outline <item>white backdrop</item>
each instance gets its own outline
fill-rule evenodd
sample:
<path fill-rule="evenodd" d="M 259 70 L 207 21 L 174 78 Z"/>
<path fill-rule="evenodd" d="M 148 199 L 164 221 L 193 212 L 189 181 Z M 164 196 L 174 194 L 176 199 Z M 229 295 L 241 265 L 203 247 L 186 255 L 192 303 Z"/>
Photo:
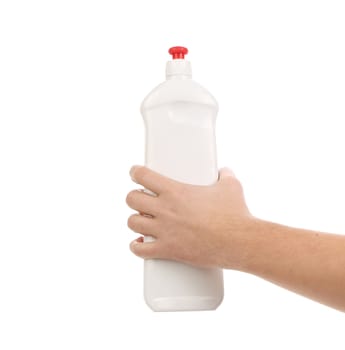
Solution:
<path fill-rule="evenodd" d="M 345 319 L 344 314 L 291 293 L 253 276 L 231 271 L 225 271 L 225 299 L 218 311 L 193 313 L 152 313 L 142 299 L 142 262 L 128 251 L 128 242 L 135 237 L 125 224 L 131 212 L 125 205 L 125 196 L 134 186 L 128 175 L 130 165 L 143 163 L 144 128 L 139 109 L 141 101 L 152 88 L 163 80 L 168 47 L 181 44 L 189 48 L 195 79 L 209 89 L 217 98 L 220 106 L 217 128 L 219 166 L 231 166 L 243 184 L 248 204 L 254 215 L 288 225 L 345 234 L 344 98 L 345 88 L 345 6 L 342 1 L 267 1 L 190 1 L 186 0 L 164 1 L 76 1 L 3 1 L 0 8 L 0 349 L 154 349 L 195 349 L 199 347 L 218 349 L 345 349 Z"/>

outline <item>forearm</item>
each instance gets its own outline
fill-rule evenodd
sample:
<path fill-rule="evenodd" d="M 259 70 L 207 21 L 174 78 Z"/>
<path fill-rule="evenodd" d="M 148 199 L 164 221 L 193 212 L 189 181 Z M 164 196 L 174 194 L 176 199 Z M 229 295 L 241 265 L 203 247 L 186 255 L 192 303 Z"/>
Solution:
<path fill-rule="evenodd" d="M 330 234 L 307 230 L 292 228 L 255 219 L 252 232 L 248 232 L 245 242 L 246 255 L 241 267 L 243 271 L 256 275 L 283 287 L 327 305 L 345 312 L 345 236 Z"/>

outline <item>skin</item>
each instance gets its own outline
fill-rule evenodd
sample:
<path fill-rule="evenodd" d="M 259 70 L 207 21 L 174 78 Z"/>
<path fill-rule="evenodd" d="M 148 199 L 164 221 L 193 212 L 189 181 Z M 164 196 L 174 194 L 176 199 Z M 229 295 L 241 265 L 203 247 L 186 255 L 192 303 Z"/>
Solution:
<path fill-rule="evenodd" d="M 131 191 L 126 198 L 128 206 L 138 212 L 128 218 L 128 227 L 142 236 L 131 242 L 130 247 L 133 253 L 142 258 L 156 258 L 174 260 L 202 267 L 217 267 L 227 269 L 233 269 L 253 274 L 311 299 L 345 312 L 345 236 L 289 227 L 258 219 L 251 214 L 246 204 L 241 184 L 230 169 L 220 169 L 218 182 L 210 186 L 199 186 L 180 183 L 141 166 L 134 166 L 129 173 L 133 181 L 153 192 L 153 195 L 140 190 Z M 156 240 L 149 242 L 144 242 L 143 236 L 153 236 Z"/>

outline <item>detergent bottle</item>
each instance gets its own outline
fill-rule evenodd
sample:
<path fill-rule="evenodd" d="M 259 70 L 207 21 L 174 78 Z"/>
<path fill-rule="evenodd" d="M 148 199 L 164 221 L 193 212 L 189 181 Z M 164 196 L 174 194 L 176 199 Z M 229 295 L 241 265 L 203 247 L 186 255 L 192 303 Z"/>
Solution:
<path fill-rule="evenodd" d="M 214 97 L 204 88 L 192 79 L 191 63 L 183 57 L 189 52 L 185 47 L 171 47 L 169 51 L 173 58 L 166 65 L 166 80 L 154 89 L 144 100 L 141 106 L 141 112 L 144 120 L 146 132 L 146 144 L 145 165 L 156 172 L 183 183 L 198 185 L 213 185 L 218 179 L 218 175 L 215 134 L 215 127 L 218 105 Z M 145 259 L 144 264 L 144 295 L 146 303 L 153 311 L 179 311 L 212 310 L 219 306 L 223 298 L 223 273 L 221 269 L 213 268 L 201 268 L 173 261 L 156 259 Z M 153 237 L 145 237 L 145 241 L 153 240 Z"/>

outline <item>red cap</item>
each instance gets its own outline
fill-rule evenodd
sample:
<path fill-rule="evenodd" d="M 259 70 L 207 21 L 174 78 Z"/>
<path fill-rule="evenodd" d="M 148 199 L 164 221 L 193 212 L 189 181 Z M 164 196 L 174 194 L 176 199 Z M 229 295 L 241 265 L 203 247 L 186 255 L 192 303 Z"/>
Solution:
<path fill-rule="evenodd" d="M 188 53 L 188 49 L 184 47 L 178 46 L 177 46 L 169 49 L 169 54 L 171 54 L 173 59 L 184 59 L 184 56 Z"/>

